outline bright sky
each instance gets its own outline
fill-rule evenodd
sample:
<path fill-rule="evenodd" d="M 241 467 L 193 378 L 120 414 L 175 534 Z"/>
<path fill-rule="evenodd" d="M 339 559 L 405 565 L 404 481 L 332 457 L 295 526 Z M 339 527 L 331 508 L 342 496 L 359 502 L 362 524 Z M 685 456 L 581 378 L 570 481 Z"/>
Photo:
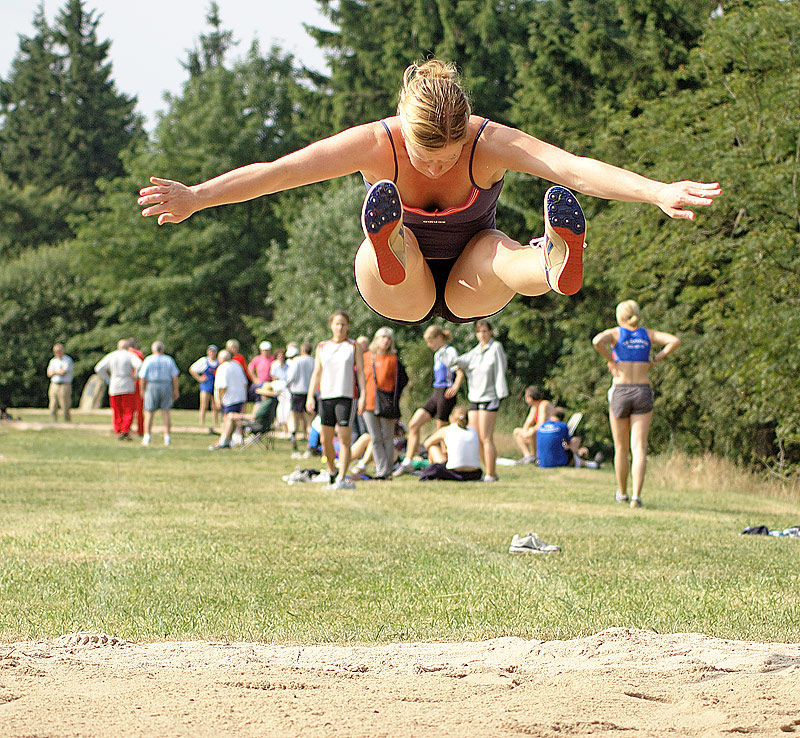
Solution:
<path fill-rule="evenodd" d="M 157 3 L 127 2 L 123 0 L 85 0 L 84 8 L 101 16 L 98 28 L 98 39 L 111 41 L 110 57 L 117 90 L 138 97 L 138 111 L 146 116 L 148 128 L 153 129 L 156 110 L 164 110 L 163 91 L 177 93 L 188 75 L 179 62 L 186 59 L 188 50 L 194 48 L 200 35 L 208 29 L 205 19 L 210 3 L 206 0 L 162 0 Z M 324 71 L 325 59 L 301 24 L 330 28 L 330 23 L 320 14 L 315 0 L 217 0 L 223 28 L 232 31 L 239 44 L 232 52 L 232 56 L 244 55 L 256 37 L 265 52 L 273 42 L 292 53 L 309 68 Z M 2 0 L 0 31 L 0 77 L 5 79 L 19 47 L 19 34 L 29 36 L 33 34 L 32 20 L 41 0 Z M 66 5 L 66 0 L 45 0 L 45 16 L 51 22 L 58 11 Z"/>

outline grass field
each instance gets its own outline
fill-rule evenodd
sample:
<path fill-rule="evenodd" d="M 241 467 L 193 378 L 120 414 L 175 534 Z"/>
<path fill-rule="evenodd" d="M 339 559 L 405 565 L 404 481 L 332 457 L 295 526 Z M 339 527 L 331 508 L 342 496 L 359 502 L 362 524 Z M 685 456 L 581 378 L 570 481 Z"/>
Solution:
<path fill-rule="evenodd" d="M 130 640 L 204 639 L 310 643 L 480 639 L 508 635 L 542 639 L 581 637 L 615 625 L 665 632 L 697 631 L 721 637 L 768 641 L 800 641 L 800 540 L 737 535 L 747 524 L 783 528 L 800 523 L 797 495 L 772 496 L 736 489 L 746 484 L 701 462 L 655 459 L 650 469 L 641 511 L 614 504 L 612 471 L 501 467 L 499 484 L 420 483 L 409 476 L 387 483 L 360 483 L 354 492 L 330 492 L 315 484 L 287 486 L 280 477 L 295 468 L 286 441 L 278 439 L 274 451 L 208 452 L 209 435 L 174 433 L 173 446 L 125 444 L 102 430 L 18 430 L 7 422 L 0 427 L 0 635 L 5 642 L 95 629 Z M 506 553 L 512 534 L 531 530 L 564 550 L 548 556 L 513 556 Z M 25 420 L 46 420 L 42 411 L 26 414 Z M 186 412 L 177 422 L 194 423 L 196 414 Z"/>

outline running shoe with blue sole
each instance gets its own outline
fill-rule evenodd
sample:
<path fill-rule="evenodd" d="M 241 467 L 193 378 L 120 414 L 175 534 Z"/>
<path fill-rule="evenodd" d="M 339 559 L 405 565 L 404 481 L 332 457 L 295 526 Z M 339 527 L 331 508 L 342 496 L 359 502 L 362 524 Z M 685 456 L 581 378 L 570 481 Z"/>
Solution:
<path fill-rule="evenodd" d="M 396 186 L 391 180 L 380 180 L 371 187 L 366 196 L 362 209 L 362 227 L 375 252 L 380 279 L 387 285 L 397 285 L 404 281 L 406 274 L 405 266 L 406 256 L 404 233 L 402 222 L 402 203 Z"/>
<path fill-rule="evenodd" d="M 557 185 L 548 189 L 544 198 L 544 212 L 545 234 L 542 246 L 541 260 L 547 282 L 551 289 L 561 294 L 570 295 L 577 293 L 582 286 L 583 267 L 582 263 L 586 225 L 584 215 L 576 197 L 566 188 Z"/>

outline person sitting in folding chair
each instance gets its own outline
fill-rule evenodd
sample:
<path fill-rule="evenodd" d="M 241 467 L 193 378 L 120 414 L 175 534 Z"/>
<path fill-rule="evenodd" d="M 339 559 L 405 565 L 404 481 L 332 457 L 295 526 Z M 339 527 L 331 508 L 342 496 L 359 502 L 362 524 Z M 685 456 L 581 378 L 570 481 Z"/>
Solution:
<path fill-rule="evenodd" d="M 244 450 L 255 445 L 260 445 L 265 449 L 272 446 L 273 438 L 271 434 L 276 417 L 278 398 L 272 383 L 268 382 L 255 389 L 256 393 L 262 396 L 264 400 L 255 404 L 254 412 L 249 414 L 242 414 L 235 419 L 243 438 L 240 450 Z"/>

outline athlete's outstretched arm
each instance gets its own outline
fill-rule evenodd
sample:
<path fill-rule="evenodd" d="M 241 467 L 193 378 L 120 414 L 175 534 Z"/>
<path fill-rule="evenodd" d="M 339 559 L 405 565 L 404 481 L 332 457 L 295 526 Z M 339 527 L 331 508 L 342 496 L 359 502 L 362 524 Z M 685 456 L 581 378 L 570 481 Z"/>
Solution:
<path fill-rule="evenodd" d="M 375 133 L 375 124 L 365 124 L 344 131 L 336 135 L 319 141 L 271 162 L 251 164 L 228 172 L 205 182 L 190 186 L 172 180 L 156 177 L 149 178 L 151 185 L 140 190 L 138 204 L 143 207 L 142 216 L 158 216 L 158 224 L 182 222 L 196 212 L 205 208 L 246 201 L 265 195 L 350 174 L 362 169 L 379 156 L 379 140 Z"/>
<path fill-rule="evenodd" d="M 489 145 L 487 155 L 503 168 L 535 175 L 582 193 L 602 198 L 632 202 L 641 202 L 657 205 L 670 217 L 693 220 L 696 215 L 688 208 L 709 206 L 722 191 L 719 183 L 704 183 L 686 180 L 669 183 L 659 182 L 627 170 L 593 159 L 572 154 L 518 130 L 494 123 L 485 139 Z"/>

